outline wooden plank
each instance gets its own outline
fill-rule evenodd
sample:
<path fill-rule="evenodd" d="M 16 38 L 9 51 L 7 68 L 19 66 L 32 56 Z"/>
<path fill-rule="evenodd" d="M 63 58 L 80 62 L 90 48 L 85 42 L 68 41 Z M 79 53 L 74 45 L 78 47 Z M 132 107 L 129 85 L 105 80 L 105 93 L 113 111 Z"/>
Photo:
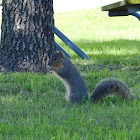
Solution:
<path fill-rule="evenodd" d="M 116 11 L 127 10 L 127 6 L 129 5 L 133 5 L 140 4 L 140 0 L 122 0 L 122 1 L 110 4 L 110 5 L 103 6 L 101 9 L 103 11 Z"/>
<path fill-rule="evenodd" d="M 126 5 L 126 1 L 124 0 L 119 2 L 118 2 L 110 4 L 110 5 L 103 6 L 101 9 L 103 11 L 108 11 L 112 9 L 120 9 L 121 7 L 125 7 Z"/>

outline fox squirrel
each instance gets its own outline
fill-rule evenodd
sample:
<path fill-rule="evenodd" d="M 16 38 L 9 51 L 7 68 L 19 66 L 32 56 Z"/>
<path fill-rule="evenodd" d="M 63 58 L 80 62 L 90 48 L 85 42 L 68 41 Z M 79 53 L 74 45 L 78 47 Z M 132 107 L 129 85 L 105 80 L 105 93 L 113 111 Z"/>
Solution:
<path fill-rule="evenodd" d="M 65 98 L 69 101 L 73 103 L 80 103 L 88 100 L 88 96 L 86 87 L 84 81 L 74 66 L 66 56 L 60 51 L 61 52 L 57 52 L 53 53 L 51 57 L 48 62 L 49 70 L 51 72 L 63 82 L 66 88 L 67 94 L 66 92 Z M 96 102 L 105 98 L 109 95 L 114 94 L 116 94 L 120 96 L 124 99 L 132 99 L 134 98 L 130 91 L 127 87 L 126 84 L 118 80 L 114 79 L 106 79 L 102 81 L 95 87 L 94 92 L 90 98 L 93 102 Z"/>

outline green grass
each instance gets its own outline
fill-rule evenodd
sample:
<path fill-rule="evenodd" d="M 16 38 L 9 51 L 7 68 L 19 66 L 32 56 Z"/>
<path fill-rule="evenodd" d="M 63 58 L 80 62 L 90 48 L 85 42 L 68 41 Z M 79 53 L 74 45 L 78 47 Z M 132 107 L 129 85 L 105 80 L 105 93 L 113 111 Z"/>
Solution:
<path fill-rule="evenodd" d="M 42 75 L 44 74 L 22 73 L 13 73 L 9 74 L 0 74 L 0 140 L 18 140 L 22 139 L 33 140 L 91 140 L 140 140 L 140 107 L 140 101 L 136 101 L 128 103 L 117 97 L 107 99 L 102 103 L 92 104 L 88 102 L 80 106 L 72 105 L 64 99 L 65 89 L 62 83 L 51 74 Z M 56 37 L 56 41 L 68 51 L 72 57 L 71 60 L 80 72 L 86 83 L 89 95 L 91 95 L 96 84 L 102 79 L 109 77 L 114 77 L 126 82 L 135 95 L 139 95 L 140 91 L 140 34 L 139 21 L 133 17 L 123 17 L 109 18 L 106 13 L 100 11 L 100 9 L 95 9 L 93 10 L 82 10 L 74 12 L 64 13 L 59 13 L 55 14 L 55 21 L 56 27 L 62 31 L 65 34 L 90 57 L 90 60 L 82 60 L 62 42 Z"/>

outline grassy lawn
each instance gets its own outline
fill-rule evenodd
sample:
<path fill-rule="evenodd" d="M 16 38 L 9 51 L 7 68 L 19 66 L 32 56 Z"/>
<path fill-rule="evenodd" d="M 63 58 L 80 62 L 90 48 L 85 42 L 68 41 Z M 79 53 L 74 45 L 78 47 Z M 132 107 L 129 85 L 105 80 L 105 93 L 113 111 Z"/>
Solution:
<path fill-rule="evenodd" d="M 98 140 L 140 140 L 140 101 L 136 101 L 128 103 L 117 97 L 111 97 L 107 99 L 102 103 L 92 104 L 88 102 L 80 106 L 72 105 L 64 99 L 65 89 L 62 83 L 51 74 L 42 75 L 44 74 L 22 73 L 13 73 L 9 74 L 0 74 L 0 140 L 18 140 L 22 139 L 33 140 Z M 80 72 L 86 83 L 89 95 L 91 95 L 96 84 L 102 79 L 109 77 L 114 77 L 126 82 L 135 95 L 140 95 L 140 22 L 136 18 L 131 16 L 127 17 L 120 17 L 112 18 L 108 17 L 106 12 L 101 12 L 100 9 L 94 9 L 92 10 L 80 10 L 75 12 L 61 13 L 55 14 L 55 21 L 56 27 L 62 31 L 65 34 L 90 57 L 90 60 L 82 60 L 59 39 L 56 37 L 56 41 L 68 51 L 72 57 L 71 60 Z"/>

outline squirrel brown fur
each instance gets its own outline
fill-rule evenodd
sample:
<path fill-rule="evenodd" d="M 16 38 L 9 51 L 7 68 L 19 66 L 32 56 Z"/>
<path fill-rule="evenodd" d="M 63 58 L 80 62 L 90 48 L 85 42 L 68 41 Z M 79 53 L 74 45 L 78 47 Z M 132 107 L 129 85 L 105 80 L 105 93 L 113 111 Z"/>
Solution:
<path fill-rule="evenodd" d="M 66 88 L 66 93 L 65 98 L 69 101 L 73 103 L 80 103 L 88 100 L 88 96 L 87 91 L 84 80 L 82 78 L 77 70 L 68 58 L 60 51 L 61 52 L 56 52 L 52 54 L 51 58 L 50 58 L 48 63 L 49 69 L 51 72 L 63 82 Z M 133 99 L 134 97 L 131 93 L 126 84 L 125 83 L 120 81 L 121 80 L 113 79 L 106 79 L 102 81 L 96 86 L 92 95 L 90 98 L 93 102 L 96 102 L 101 100 L 107 97 L 107 96 L 116 94 L 120 96 L 124 99 Z"/>

